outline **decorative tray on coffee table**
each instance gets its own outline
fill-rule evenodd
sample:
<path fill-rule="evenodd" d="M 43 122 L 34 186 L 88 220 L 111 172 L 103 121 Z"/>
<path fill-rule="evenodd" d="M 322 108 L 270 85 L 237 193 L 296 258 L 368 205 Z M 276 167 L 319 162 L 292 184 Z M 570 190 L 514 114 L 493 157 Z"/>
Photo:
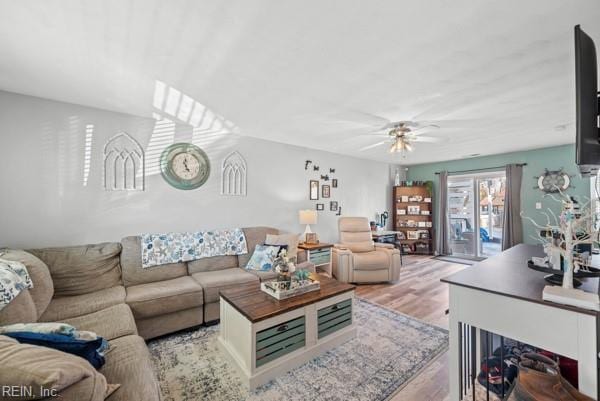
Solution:
<path fill-rule="evenodd" d="M 267 281 L 261 283 L 261 290 L 266 293 L 279 300 L 281 300 L 307 293 L 312 291 L 316 291 L 320 289 L 320 285 L 319 281 L 309 278 L 306 280 L 286 282 L 282 281 Z M 288 284 L 290 284 L 290 288 L 286 288 Z"/>

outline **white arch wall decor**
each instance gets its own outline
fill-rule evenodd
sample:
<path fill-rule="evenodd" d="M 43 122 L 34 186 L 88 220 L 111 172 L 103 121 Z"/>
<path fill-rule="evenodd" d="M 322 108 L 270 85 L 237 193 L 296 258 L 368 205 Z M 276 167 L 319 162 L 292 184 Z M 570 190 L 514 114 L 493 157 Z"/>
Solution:
<path fill-rule="evenodd" d="M 222 164 L 221 187 L 221 195 L 230 196 L 246 196 L 247 192 L 247 165 L 245 159 L 238 151 L 234 151 L 224 158 Z"/>
<path fill-rule="evenodd" d="M 135 139 L 125 132 L 119 132 L 107 141 L 104 147 L 104 172 L 103 183 L 105 191 L 143 191 L 145 188 L 145 159 L 143 149 Z"/>

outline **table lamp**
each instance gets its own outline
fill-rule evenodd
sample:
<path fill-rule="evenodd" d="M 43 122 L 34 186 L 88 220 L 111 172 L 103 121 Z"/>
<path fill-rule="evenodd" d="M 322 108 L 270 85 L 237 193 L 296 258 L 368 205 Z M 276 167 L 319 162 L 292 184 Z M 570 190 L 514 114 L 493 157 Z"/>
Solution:
<path fill-rule="evenodd" d="M 301 241 L 304 242 L 306 239 L 307 234 L 312 234 L 312 231 L 310 227 L 311 224 L 317 224 L 317 212 L 314 210 L 307 209 L 309 210 L 299 210 L 299 222 L 301 225 L 305 224 L 306 226 L 304 233 L 301 237 Z"/>

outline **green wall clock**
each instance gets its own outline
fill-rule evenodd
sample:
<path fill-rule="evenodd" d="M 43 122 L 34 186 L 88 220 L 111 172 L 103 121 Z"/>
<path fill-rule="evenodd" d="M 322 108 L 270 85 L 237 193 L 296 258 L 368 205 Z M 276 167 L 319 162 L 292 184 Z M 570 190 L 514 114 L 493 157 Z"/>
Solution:
<path fill-rule="evenodd" d="M 173 187 L 184 190 L 190 190 L 195 189 L 203 185 L 207 180 L 210 174 L 210 162 L 205 152 L 195 145 L 188 143 L 175 143 L 166 148 L 161 154 L 160 163 L 161 174 L 165 180 Z"/>

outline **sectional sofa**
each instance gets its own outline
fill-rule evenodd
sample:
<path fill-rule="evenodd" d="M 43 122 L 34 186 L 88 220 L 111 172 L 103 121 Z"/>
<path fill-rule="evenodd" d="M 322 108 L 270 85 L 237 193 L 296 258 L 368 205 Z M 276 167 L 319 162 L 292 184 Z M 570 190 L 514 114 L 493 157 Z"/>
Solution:
<path fill-rule="evenodd" d="M 268 235 L 275 236 L 280 234 L 277 229 L 265 227 L 243 228 L 250 253 L 244 255 L 213 257 L 186 263 L 178 263 L 142 269 L 140 237 L 126 237 L 119 243 L 106 243 L 81 246 L 24 250 L 5 250 L 1 258 L 21 261 L 26 265 L 34 283 L 34 288 L 24 291 L 0 312 L 0 326 L 15 323 L 44 322 L 66 322 L 79 329 L 92 331 L 107 339 L 112 346 L 100 371 L 110 383 L 119 383 L 122 387 L 107 399 L 111 401 L 152 401 L 160 399 L 158 386 L 145 340 L 202 324 L 219 321 L 219 290 L 248 285 L 257 285 L 260 281 L 275 276 L 270 272 L 250 272 L 240 268 L 246 265 L 256 244 L 264 243 Z M 63 392 L 63 400 L 92 401 L 101 399 L 82 388 Z M 300 252 L 297 260 L 302 263 L 306 257 Z M 310 267 L 307 261 L 305 267 Z"/>

